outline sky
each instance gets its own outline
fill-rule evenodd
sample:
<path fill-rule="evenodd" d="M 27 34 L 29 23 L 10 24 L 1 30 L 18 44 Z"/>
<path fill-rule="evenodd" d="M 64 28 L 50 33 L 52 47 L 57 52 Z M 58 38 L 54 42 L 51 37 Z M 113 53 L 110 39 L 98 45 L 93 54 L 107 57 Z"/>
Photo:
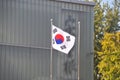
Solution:
<path fill-rule="evenodd" d="M 104 3 L 108 2 L 112 8 L 113 2 L 113 0 L 102 0 L 102 3 Z"/>

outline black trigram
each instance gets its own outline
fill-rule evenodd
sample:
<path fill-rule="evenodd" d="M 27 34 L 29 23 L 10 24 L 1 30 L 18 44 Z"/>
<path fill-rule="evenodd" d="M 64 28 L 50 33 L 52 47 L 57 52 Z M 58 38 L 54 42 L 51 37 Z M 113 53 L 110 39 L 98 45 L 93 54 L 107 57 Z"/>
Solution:
<path fill-rule="evenodd" d="M 70 36 L 66 36 L 66 41 L 71 41 Z"/>
<path fill-rule="evenodd" d="M 66 46 L 64 45 L 59 48 L 63 49 L 61 50 L 66 49 Z"/>
<path fill-rule="evenodd" d="M 57 31 L 56 27 L 54 30 L 53 28 L 53 33 L 56 33 Z"/>

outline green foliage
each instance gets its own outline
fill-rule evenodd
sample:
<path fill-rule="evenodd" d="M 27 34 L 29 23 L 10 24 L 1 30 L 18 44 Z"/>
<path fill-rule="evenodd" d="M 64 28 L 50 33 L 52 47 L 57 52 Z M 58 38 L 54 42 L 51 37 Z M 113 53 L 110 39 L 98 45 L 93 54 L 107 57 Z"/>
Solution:
<path fill-rule="evenodd" d="M 95 49 L 94 53 L 95 51 L 94 58 L 94 78 L 95 80 L 99 80 L 100 79 L 96 76 L 100 73 L 97 72 L 99 71 L 97 66 L 99 62 L 98 56 L 97 52 L 100 51 L 101 51 L 101 45 L 100 40 L 101 40 L 103 36 L 102 31 L 103 33 L 103 28 L 104 24 L 103 26 L 104 21 L 103 23 L 104 15 L 104 11 L 101 5 L 101 1 L 99 0 L 100 1 L 96 0 L 93 0 L 96 2 L 96 6 L 94 8 L 94 33 L 95 31 L 94 36 L 94 51 Z"/>
<path fill-rule="evenodd" d="M 118 12 L 118 7 L 114 5 L 115 6 L 111 8 L 108 4 L 107 2 L 106 6 L 106 10 L 105 19 L 105 31 L 110 33 L 115 31 L 117 29 L 118 25 L 117 25 L 119 17 L 118 16 L 119 10 Z"/>
<path fill-rule="evenodd" d="M 117 24 L 118 22 L 118 17 L 119 19 L 118 12 L 119 14 L 118 8 L 117 6 L 113 4 L 113 7 L 109 7 L 111 6 L 107 3 L 100 4 L 102 0 L 93 0 L 97 3 L 96 4 L 94 8 L 94 53 L 95 51 L 94 58 L 94 80 L 120 80 L 119 76 L 120 74 L 119 69 L 120 68 L 116 67 L 113 69 L 112 65 L 113 66 L 117 64 L 118 64 L 120 63 L 116 63 L 116 60 L 120 61 L 119 56 L 118 52 L 119 53 L 120 52 L 119 48 L 120 48 L 118 44 L 116 39 L 118 38 L 117 35 L 119 34 L 114 34 L 118 26 Z M 114 36 L 115 38 L 114 40 L 111 36 Z M 111 56 L 113 61 L 110 60 L 110 59 Z M 106 78 L 106 76 L 110 77 L 111 78 Z M 117 73 L 115 72 L 118 71 Z M 109 55 L 110 57 L 108 57 Z M 118 66 L 120 66 L 119 64 Z M 98 76 L 99 74 L 99 78 Z M 116 55 L 113 55 L 114 54 Z"/>
<path fill-rule="evenodd" d="M 96 4 L 96 6 L 94 8 L 94 14 L 95 12 L 94 17 L 94 23 L 95 27 L 94 25 L 95 36 L 95 40 L 97 40 L 101 39 L 101 35 L 102 29 L 104 26 L 103 24 L 104 14 L 103 15 L 104 11 L 100 3 L 101 3 L 101 1 L 97 2 L 97 0 L 95 0 Z M 97 50 L 98 50 L 98 49 L 97 48 Z"/>
<path fill-rule="evenodd" d="M 99 74 L 100 74 L 102 75 L 101 80 L 120 80 L 120 33 L 105 33 L 104 36 L 103 40 L 101 42 L 102 46 L 102 50 L 103 51 L 99 52 L 98 53 L 100 61 L 98 65 L 99 70 Z"/>

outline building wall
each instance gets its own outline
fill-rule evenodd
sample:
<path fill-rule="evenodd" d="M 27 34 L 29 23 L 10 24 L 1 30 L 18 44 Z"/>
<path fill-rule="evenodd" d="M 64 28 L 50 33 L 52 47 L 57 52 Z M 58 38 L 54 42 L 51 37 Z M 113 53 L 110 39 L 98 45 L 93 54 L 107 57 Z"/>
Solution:
<path fill-rule="evenodd" d="M 77 68 L 78 63 L 77 61 L 79 57 L 80 59 L 80 80 L 93 80 L 93 53 L 92 55 L 93 49 L 93 32 L 94 34 L 93 27 L 93 5 L 90 4 L 92 3 L 81 2 L 83 3 L 79 2 L 78 3 L 71 0 L 72 2 L 57 1 L 47 0 L 0 0 L 0 72 L 0 80 L 50 80 L 50 27 L 51 29 L 50 22 L 51 17 L 53 20 L 53 24 L 73 35 L 76 37 L 76 42 L 74 47 L 68 55 L 62 53 L 55 50 L 53 50 L 53 80 L 77 80 L 78 73 Z M 79 21 L 81 22 L 80 33 L 80 44 L 77 43 L 78 31 L 78 26 L 77 22 Z M 77 47 L 79 44 L 80 46 L 80 55 L 78 58 Z"/>

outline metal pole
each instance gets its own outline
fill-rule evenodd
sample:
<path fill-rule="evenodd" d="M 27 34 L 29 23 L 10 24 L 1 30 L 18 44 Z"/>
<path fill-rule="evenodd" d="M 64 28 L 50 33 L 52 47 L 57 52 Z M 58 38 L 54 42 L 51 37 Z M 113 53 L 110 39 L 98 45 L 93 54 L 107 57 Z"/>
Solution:
<path fill-rule="evenodd" d="M 52 70 L 53 72 L 52 67 L 52 63 L 53 65 L 52 60 L 52 52 L 53 54 L 52 47 L 52 31 L 53 19 L 51 19 L 51 47 L 50 51 L 51 49 L 50 54 L 50 80 L 52 80 L 52 75 L 53 73 Z"/>
<path fill-rule="evenodd" d="M 80 21 L 78 21 L 78 80 L 80 80 L 80 57 L 79 59 L 80 55 Z"/>

